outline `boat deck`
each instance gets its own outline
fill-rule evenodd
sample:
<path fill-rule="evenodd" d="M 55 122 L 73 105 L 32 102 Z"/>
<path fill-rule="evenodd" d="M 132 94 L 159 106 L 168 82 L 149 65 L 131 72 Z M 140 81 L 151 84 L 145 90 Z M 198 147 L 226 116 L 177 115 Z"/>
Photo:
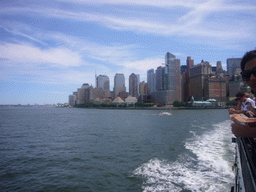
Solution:
<path fill-rule="evenodd" d="M 256 143 L 253 138 L 236 138 L 237 147 L 236 148 L 236 161 L 234 165 L 236 169 L 236 182 L 233 191 L 239 192 L 242 191 L 249 192 L 256 191 Z"/>

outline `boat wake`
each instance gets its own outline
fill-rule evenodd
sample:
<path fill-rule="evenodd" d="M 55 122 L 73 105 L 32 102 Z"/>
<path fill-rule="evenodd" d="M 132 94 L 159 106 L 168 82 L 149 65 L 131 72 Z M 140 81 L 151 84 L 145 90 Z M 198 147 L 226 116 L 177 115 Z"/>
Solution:
<path fill-rule="evenodd" d="M 165 115 L 169 116 L 173 114 L 170 114 L 172 113 L 166 112 L 161 111 L 157 114 L 162 116 Z"/>
<path fill-rule="evenodd" d="M 234 173 L 232 172 L 231 165 L 234 160 L 234 152 L 231 150 L 235 149 L 230 140 L 232 136 L 230 129 L 230 121 L 226 121 L 215 125 L 214 129 L 202 135 L 196 135 L 193 131 L 193 136 L 185 142 L 186 153 L 179 155 L 178 159 L 174 162 L 157 158 L 154 158 L 145 163 L 140 166 L 133 172 L 134 176 L 141 177 L 145 179 L 142 189 L 145 191 L 229 191 L 234 182 Z"/>

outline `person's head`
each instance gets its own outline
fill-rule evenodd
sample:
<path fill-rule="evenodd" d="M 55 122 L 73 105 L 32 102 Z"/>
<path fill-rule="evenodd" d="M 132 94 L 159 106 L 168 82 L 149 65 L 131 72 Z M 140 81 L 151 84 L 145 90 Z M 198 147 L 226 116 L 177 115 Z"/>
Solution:
<path fill-rule="evenodd" d="M 246 81 L 249 86 L 255 91 L 256 91 L 256 50 L 251 50 L 253 51 L 246 52 L 241 61 L 241 67 L 242 71 L 241 74 L 244 81 Z"/>
<path fill-rule="evenodd" d="M 236 95 L 237 101 L 239 102 L 243 102 L 247 99 L 245 93 L 243 92 L 238 92 Z"/>

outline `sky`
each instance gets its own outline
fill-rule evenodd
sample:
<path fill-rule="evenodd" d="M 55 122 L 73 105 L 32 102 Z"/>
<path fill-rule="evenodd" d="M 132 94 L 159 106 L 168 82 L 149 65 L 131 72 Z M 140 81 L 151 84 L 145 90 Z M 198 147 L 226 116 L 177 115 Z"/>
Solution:
<path fill-rule="evenodd" d="M 107 75 L 110 79 L 110 88 L 113 89 L 115 73 L 121 73 L 125 75 L 127 92 L 129 87 L 128 80 L 131 73 L 140 74 L 140 81 L 147 81 L 147 70 L 156 68 L 165 62 L 165 54 L 169 52 L 175 55 L 180 61 L 181 65 L 186 65 L 186 58 L 190 55 L 196 65 L 202 60 L 210 62 L 211 66 L 216 66 L 216 61 L 221 61 L 225 70 L 227 58 L 241 58 L 245 52 L 256 49 L 256 1 L 232 0 L 199 0 L 195 1 L 181 0 L 88 0 L 54 0 L 48 1 L 12 0 L 0 0 L 0 104 L 48 104 L 67 103 L 69 95 L 81 87 L 83 83 L 88 83 L 95 87 L 95 75 Z"/>

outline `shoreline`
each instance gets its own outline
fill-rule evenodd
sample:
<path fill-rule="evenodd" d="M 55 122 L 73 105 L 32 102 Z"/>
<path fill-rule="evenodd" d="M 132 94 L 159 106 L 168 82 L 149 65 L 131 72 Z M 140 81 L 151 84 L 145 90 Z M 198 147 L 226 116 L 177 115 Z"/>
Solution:
<path fill-rule="evenodd" d="M 145 108 L 141 107 L 122 108 L 114 107 L 70 107 L 73 108 L 78 108 L 95 109 L 108 109 L 125 110 L 197 110 L 214 109 L 229 109 L 226 107 L 154 107 L 150 108 L 150 107 Z"/>

